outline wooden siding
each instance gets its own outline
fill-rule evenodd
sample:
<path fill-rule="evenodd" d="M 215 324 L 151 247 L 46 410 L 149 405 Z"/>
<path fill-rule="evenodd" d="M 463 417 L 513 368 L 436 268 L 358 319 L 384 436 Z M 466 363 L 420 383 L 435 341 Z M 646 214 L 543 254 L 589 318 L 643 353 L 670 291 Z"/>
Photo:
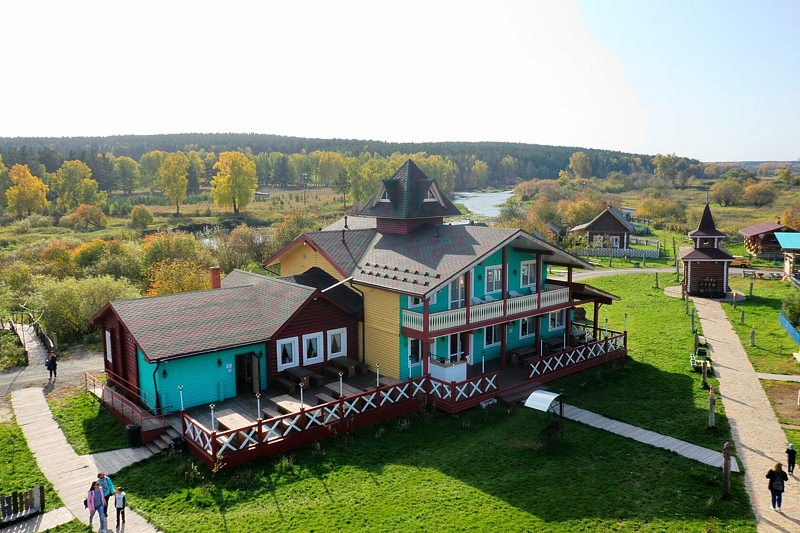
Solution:
<path fill-rule="evenodd" d="M 728 288 L 723 286 L 724 275 L 724 271 L 728 263 L 712 261 L 691 261 L 684 263 L 684 279 L 689 279 L 689 285 L 687 288 L 688 293 L 693 296 L 699 294 L 700 280 L 706 278 L 715 278 L 717 281 L 717 295 L 721 297 Z M 688 266 L 689 262 L 691 265 L 691 271 L 690 276 Z"/>
<path fill-rule="evenodd" d="M 373 371 L 379 362 L 381 374 L 393 377 L 400 378 L 400 360 L 402 356 L 400 352 L 400 295 L 375 288 L 364 288 L 364 323 L 365 337 L 364 341 L 365 361 Z"/>
<path fill-rule="evenodd" d="M 605 211 L 600 217 L 591 224 L 585 228 L 585 231 L 590 232 L 606 233 L 610 232 L 629 233 L 629 230 L 609 211 Z"/>
<path fill-rule="evenodd" d="M 323 255 L 314 250 L 310 245 L 300 246 L 293 251 L 281 257 L 280 264 L 280 269 L 281 275 L 288 276 L 302 274 L 312 267 L 316 267 L 320 268 L 332 276 L 338 281 L 344 279 L 335 267 L 328 262 Z"/>
<path fill-rule="evenodd" d="M 297 338 L 299 366 L 305 366 L 302 362 L 303 347 L 302 338 L 304 334 L 322 333 L 323 362 L 307 366 L 310 370 L 323 373 L 322 367 L 326 365 L 328 360 L 327 332 L 334 329 L 347 328 L 347 356 L 360 361 L 360 354 L 358 348 L 358 320 L 326 300 L 320 298 L 309 303 L 268 343 L 267 372 L 269 376 L 269 383 L 268 388 L 275 388 L 275 379 L 285 375 L 285 371 L 279 372 L 277 366 L 277 341 L 286 339 Z"/>
<path fill-rule="evenodd" d="M 138 363 L 136 353 L 136 347 L 132 336 L 125 326 L 119 320 L 117 316 L 113 311 L 109 310 L 106 315 L 102 324 L 103 331 L 102 335 L 104 368 L 119 377 L 125 387 L 134 391 L 139 386 Z M 112 347 L 112 363 L 108 361 L 106 355 L 107 351 L 105 331 L 109 331 L 111 335 Z M 132 394 L 126 393 L 131 398 Z"/>

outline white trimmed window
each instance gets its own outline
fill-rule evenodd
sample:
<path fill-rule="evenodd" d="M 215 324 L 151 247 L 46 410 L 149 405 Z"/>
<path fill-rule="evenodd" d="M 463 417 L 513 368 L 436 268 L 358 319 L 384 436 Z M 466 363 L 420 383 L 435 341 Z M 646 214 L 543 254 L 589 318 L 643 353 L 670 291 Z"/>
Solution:
<path fill-rule="evenodd" d="M 564 328 L 565 324 L 565 310 L 562 310 L 549 313 L 549 330 L 551 331 Z"/>
<path fill-rule="evenodd" d="M 501 324 L 496 325 L 484 328 L 484 346 L 489 347 L 499 345 L 501 342 L 502 328 Z"/>
<path fill-rule="evenodd" d="M 618 236 L 611 236 L 609 237 L 610 241 L 610 244 L 611 248 L 618 249 L 620 248 L 620 237 Z"/>
<path fill-rule="evenodd" d="M 409 297 L 409 308 L 419 307 L 423 305 L 425 299 L 414 297 Z M 437 299 L 436 294 L 438 293 L 434 293 L 430 299 L 430 305 L 436 304 Z"/>
<path fill-rule="evenodd" d="M 298 345 L 298 340 L 295 336 L 295 338 L 280 340 L 276 342 L 277 362 L 278 371 L 282 371 L 288 368 L 294 367 L 299 365 Z"/>
<path fill-rule="evenodd" d="M 592 241 L 595 247 L 602 247 L 603 243 L 603 236 L 601 235 L 594 235 Z"/>
<path fill-rule="evenodd" d="M 331 330 L 327 332 L 328 355 L 328 359 L 347 355 L 347 328 L 341 328 L 339 329 Z"/>
<path fill-rule="evenodd" d="M 535 288 L 537 280 L 536 279 L 536 260 L 530 261 L 523 261 L 520 266 L 520 287 L 528 287 Z"/>
<path fill-rule="evenodd" d="M 502 290 L 502 270 L 501 266 L 490 266 L 485 268 L 485 293 L 490 293 L 497 292 Z"/>
<path fill-rule="evenodd" d="M 323 362 L 324 358 L 323 347 L 323 336 L 322 332 L 303 335 L 303 365 L 310 365 Z"/>
<path fill-rule="evenodd" d="M 105 338 L 106 358 L 109 363 L 113 363 L 112 344 L 112 336 L 110 331 L 106 329 L 105 334 Z"/>
<path fill-rule="evenodd" d="M 409 339 L 409 367 L 414 367 L 420 365 L 422 361 L 423 355 L 424 343 L 420 339 Z"/>
<path fill-rule="evenodd" d="M 431 187 L 427 192 L 426 199 L 425 197 L 424 202 L 438 202 L 438 199 L 432 189 Z"/>
<path fill-rule="evenodd" d="M 382 202 L 390 202 L 388 192 L 385 188 L 379 201 Z"/>
<path fill-rule="evenodd" d="M 520 320 L 520 339 L 528 338 L 535 335 L 535 323 L 536 317 L 528 317 Z"/>

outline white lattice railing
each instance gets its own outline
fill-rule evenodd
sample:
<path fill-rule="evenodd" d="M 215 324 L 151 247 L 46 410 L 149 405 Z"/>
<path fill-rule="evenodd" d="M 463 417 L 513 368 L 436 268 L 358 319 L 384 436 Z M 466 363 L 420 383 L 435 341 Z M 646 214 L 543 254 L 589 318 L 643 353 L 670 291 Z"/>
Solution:
<path fill-rule="evenodd" d="M 626 347 L 625 333 L 617 333 L 609 337 L 554 354 L 539 359 L 529 363 L 529 378 L 531 379 L 540 377 L 552 372 L 577 364 L 590 359 L 623 349 Z"/>
<path fill-rule="evenodd" d="M 450 383 L 434 378 L 429 378 L 430 384 L 430 395 L 435 397 L 438 401 L 451 406 L 471 400 L 477 399 L 483 396 L 498 390 L 498 378 L 499 372 L 492 372 L 463 381 Z"/>

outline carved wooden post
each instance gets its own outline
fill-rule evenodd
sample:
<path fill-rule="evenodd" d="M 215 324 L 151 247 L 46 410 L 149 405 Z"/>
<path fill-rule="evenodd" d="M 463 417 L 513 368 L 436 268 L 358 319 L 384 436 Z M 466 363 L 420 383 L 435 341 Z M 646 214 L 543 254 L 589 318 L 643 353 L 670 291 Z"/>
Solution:
<path fill-rule="evenodd" d="M 696 331 L 695 324 L 695 311 L 694 307 L 691 311 L 691 328 L 694 333 Z"/>
<path fill-rule="evenodd" d="M 751 330 L 750 341 L 750 346 L 755 346 L 755 342 L 756 330 L 754 325 L 753 325 Z"/>
<path fill-rule="evenodd" d="M 749 299 L 752 300 L 753 296 L 753 288 L 754 282 L 751 281 L 750 283 L 749 290 Z"/>
<path fill-rule="evenodd" d="M 723 494 L 727 496 L 730 494 L 730 481 L 731 459 L 730 445 L 729 442 L 726 442 L 723 447 L 723 482 L 722 486 Z"/>
<path fill-rule="evenodd" d="M 658 274 L 656 271 L 655 276 L 655 286 L 658 290 L 659 286 Z"/>
<path fill-rule="evenodd" d="M 707 377 L 707 372 L 708 368 L 707 359 L 702 359 L 702 385 L 704 389 L 709 388 Z M 711 422 L 713 414 L 713 408 L 712 406 L 709 416 L 709 427 L 713 427 Z M 713 402 L 713 391 L 711 397 Z"/>
<path fill-rule="evenodd" d="M 699 335 L 696 330 L 694 333 L 694 348 L 695 354 L 699 345 Z"/>
<path fill-rule="evenodd" d="M 688 295 L 686 295 L 685 300 L 685 313 L 688 314 L 689 314 L 689 299 Z"/>
<path fill-rule="evenodd" d="M 745 311 L 743 310 L 742 309 L 741 314 L 740 323 L 743 324 L 745 323 Z"/>

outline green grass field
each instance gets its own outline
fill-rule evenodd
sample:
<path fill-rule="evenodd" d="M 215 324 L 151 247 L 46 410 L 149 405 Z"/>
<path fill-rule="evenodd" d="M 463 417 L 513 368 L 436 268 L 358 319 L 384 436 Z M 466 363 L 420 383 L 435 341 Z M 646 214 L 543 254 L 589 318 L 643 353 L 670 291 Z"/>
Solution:
<path fill-rule="evenodd" d="M 77 518 L 71 521 L 56 527 L 45 530 L 43 533 L 90 533 L 94 530 L 89 526 L 81 523 Z"/>
<path fill-rule="evenodd" d="M 728 282 L 732 289 L 748 294 L 750 281 L 754 283 L 754 299 L 737 302 L 737 309 L 733 309 L 733 302 L 722 302 L 723 307 L 734 329 L 737 333 L 757 373 L 800 374 L 800 366 L 791 354 L 799 348 L 779 324 L 779 315 L 783 298 L 794 290 L 789 283 L 780 281 L 756 280 L 731 277 Z M 752 325 L 756 327 L 756 346 L 749 346 Z M 742 309 L 745 311 L 745 324 L 740 323 Z"/>
<path fill-rule="evenodd" d="M 127 447 L 127 440 L 124 431 L 124 425 L 107 410 L 103 407 L 98 398 L 88 391 L 83 391 L 75 394 L 55 399 L 48 399 L 48 403 L 55 419 L 61 428 L 67 440 L 78 455 L 83 455 L 118 449 Z"/>
<path fill-rule="evenodd" d="M 543 415 L 528 409 L 495 405 L 486 410 L 474 409 L 455 416 L 421 413 L 371 426 L 279 456 L 257 460 L 238 468 L 213 474 L 192 459 L 164 457 L 154 458 L 116 474 L 116 480 L 125 486 L 132 506 L 166 533 L 201 529 L 208 533 L 249 531 L 256 529 L 291 531 L 443 531 L 638 532 L 756 531 L 740 473 L 732 476 L 733 499 L 720 499 L 720 470 L 624 438 L 567 420 L 563 442 L 549 450 L 533 446 L 540 427 L 548 422 Z M 621 295 L 624 301 L 601 309 L 601 325 L 608 316 L 611 329 L 622 328 L 626 311 L 631 334 L 629 359 L 612 368 L 608 365 L 554 382 L 550 389 L 564 388 L 568 403 L 719 450 L 732 437 L 719 401 L 716 432 L 707 430 L 707 392 L 701 389 L 699 375 L 689 372 L 688 359 L 693 340 L 683 302 L 665 297 L 662 289 L 652 288 L 652 274 L 592 280 L 592 284 Z"/>
<path fill-rule="evenodd" d="M 27 441 L 15 421 L 0 423 L 0 493 L 7 494 L 13 491 L 24 491 L 33 488 L 33 484 L 42 484 L 45 488 L 45 512 L 61 507 L 63 504 L 51 484 L 39 469 L 35 459 L 27 445 Z"/>

